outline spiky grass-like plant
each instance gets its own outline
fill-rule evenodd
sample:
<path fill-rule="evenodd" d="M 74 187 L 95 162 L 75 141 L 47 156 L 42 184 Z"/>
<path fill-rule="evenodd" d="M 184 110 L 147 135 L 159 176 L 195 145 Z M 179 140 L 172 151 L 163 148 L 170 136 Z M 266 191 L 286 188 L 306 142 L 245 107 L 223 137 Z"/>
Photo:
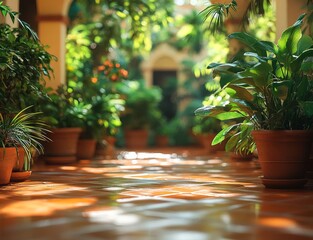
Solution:
<path fill-rule="evenodd" d="M 24 168 L 25 170 L 29 170 L 30 168 L 32 157 L 32 153 L 34 150 L 40 153 L 43 153 L 43 149 L 42 142 L 50 139 L 46 135 L 47 132 L 49 132 L 48 127 L 45 123 L 38 118 L 41 113 L 39 112 L 31 113 L 27 112 L 31 107 L 31 106 L 22 110 L 15 115 L 9 114 L 4 114 L 0 113 L 0 145 L 2 148 L 11 147 L 15 147 L 18 155 L 17 147 L 21 147 L 25 150 L 26 156 Z"/>

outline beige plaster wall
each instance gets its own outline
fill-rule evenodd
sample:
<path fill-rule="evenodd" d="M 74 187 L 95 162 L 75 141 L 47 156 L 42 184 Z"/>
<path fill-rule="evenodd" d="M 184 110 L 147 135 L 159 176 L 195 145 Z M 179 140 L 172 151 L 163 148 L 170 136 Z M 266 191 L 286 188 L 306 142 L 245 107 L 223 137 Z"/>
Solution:
<path fill-rule="evenodd" d="M 40 39 L 42 43 L 49 46 L 48 51 L 52 54 L 58 58 L 57 62 L 52 62 L 52 66 L 54 70 L 54 78 L 50 80 L 47 80 L 47 86 L 51 87 L 55 89 L 61 84 L 66 83 L 66 70 L 65 55 L 66 51 L 65 46 L 65 42 L 67 31 L 67 12 L 72 0 L 55 0 L 51 1 L 45 0 L 37 0 L 38 22 L 38 34 Z"/>
<path fill-rule="evenodd" d="M 19 10 L 19 0 L 6 0 L 2 2 L 9 7 L 14 11 L 18 12 Z M 18 25 L 18 23 L 16 20 L 14 24 L 13 24 L 9 16 L 6 16 L 5 20 L 1 19 L 1 21 L 5 21 L 4 22 L 9 24 L 15 27 L 19 26 Z"/>
<path fill-rule="evenodd" d="M 281 35 L 284 30 L 289 26 L 293 24 L 300 15 L 300 14 L 305 13 L 305 8 L 307 0 L 277 0 L 275 1 L 276 9 L 276 39 L 278 39 Z"/>

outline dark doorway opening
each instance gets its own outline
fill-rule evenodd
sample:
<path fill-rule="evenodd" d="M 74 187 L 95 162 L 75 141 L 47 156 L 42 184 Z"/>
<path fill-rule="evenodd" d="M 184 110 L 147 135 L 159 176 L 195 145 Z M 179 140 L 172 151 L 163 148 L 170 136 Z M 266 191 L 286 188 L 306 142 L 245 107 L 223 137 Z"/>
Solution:
<path fill-rule="evenodd" d="M 37 13 L 37 5 L 36 0 L 20 0 L 19 7 L 20 16 L 19 14 L 20 19 L 28 23 L 32 29 L 36 32 L 38 32 L 38 28 Z"/>
<path fill-rule="evenodd" d="M 173 70 L 155 70 L 153 73 L 153 85 L 159 86 L 162 90 L 162 94 L 163 96 L 162 100 L 160 104 L 160 109 L 163 114 L 166 118 L 168 120 L 170 120 L 174 118 L 176 114 L 177 110 L 177 71 Z"/>

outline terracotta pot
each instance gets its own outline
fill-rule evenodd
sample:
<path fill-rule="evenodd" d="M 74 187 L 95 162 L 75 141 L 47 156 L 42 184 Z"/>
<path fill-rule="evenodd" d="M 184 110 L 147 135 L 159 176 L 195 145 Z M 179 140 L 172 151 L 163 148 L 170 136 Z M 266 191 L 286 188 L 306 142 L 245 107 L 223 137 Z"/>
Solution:
<path fill-rule="evenodd" d="M 6 148 L 0 148 L 0 185 L 5 185 L 9 183 L 13 168 L 16 163 L 17 159 L 17 155 L 16 148 L 12 147 Z"/>
<path fill-rule="evenodd" d="M 12 172 L 12 174 L 10 180 L 12 182 L 21 182 L 26 180 L 30 177 L 32 172 L 30 171 L 22 171 L 18 172 Z"/>
<path fill-rule="evenodd" d="M 217 134 L 208 133 L 210 134 L 207 134 L 199 135 L 200 142 L 203 147 L 210 153 L 215 153 L 219 151 L 225 151 L 225 148 L 226 142 L 223 142 L 219 144 L 215 145 L 211 145 L 213 140 L 216 135 Z"/>
<path fill-rule="evenodd" d="M 256 144 L 258 152 L 259 160 L 263 174 L 262 182 L 266 187 L 273 188 L 277 188 L 300 187 L 304 185 L 306 181 L 305 178 L 307 165 L 310 153 L 310 148 L 312 140 L 312 132 L 298 130 L 272 131 L 263 130 L 259 131 L 253 131 L 252 134 Z M 287 182 L 291 182 L 289 187 Z"/>
<path fill-rule="evenodd" d="M 77 158 L 80 159 L 91 159 L 94 157 L 96 148 L 96 140 L 94 139 L 80 139 L 78 140 L 77 151 Z"/>
<path fill-rule="evenodd" d="M 167 147 L 168 145 L 168 137 L 164 135 L 158 135 L 155 140 L 156 142 L 155 141 L 156 146 L 161 147 Z"/>
<path fill-rule="evenodd" d="M 98 141 L 96 145 L 96 149 L 95 154 L 96 158 L 105 158 L 109 157 L 111 158 L 115 156 L 116 156 L 115 145 L 116 141 L 117 141 L 116 137 L 112 136 L 106 136 L 102 141 Z"/>
<path fill-rule="evenodd" d="M 126 148 L 133 149 L 140 149 L 145 148 L 147 147 L 148 137 L 149 132 L 145 129 L 135 130 L 131 130 L 127 129 L 124 133 L 125 139 L 125 144 Z"/>
<path fill-rule="evenodd" d="M 48 137 L 53 141 L 48 141 L 44 143 L 44 151 L 45 155 L 44 158 L 47 163 L 56 164 L 66 164 L 75 162 L 77 159 L 77 144 L 80 134 L 82 130 L 81 128 L 60 128 L 56 129 L 53 129 L 51 133 L 48 134 Z"/>
<path fill-rule="evenodd" d="M 103 139 L 110 145 L 115 146 L 116 141 L 117 141 L 116 137 L 112 136 L 107 136 Z"/>
<path fill-rule="evenodd" d="M 21 147 L 19 147 L 18 150 L 18 154 L 16 163 L 14 167 L 13 166 L 13 171 L 15 172 L 19 172 L 24 170 L 25 154 L 25 150 Z"/>

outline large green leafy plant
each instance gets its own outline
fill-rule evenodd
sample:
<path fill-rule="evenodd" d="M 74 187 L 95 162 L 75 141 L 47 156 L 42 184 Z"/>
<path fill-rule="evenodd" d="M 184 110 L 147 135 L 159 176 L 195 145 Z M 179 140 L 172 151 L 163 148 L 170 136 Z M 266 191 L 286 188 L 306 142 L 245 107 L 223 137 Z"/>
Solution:
<path fill-rule="evenodd" d="M 30 105 L 35 105 L 38 99 L 45 97 L 43 89 L 45 82 L 44 77 L 50 77 L 51 72 L 52 70 L 50 64 L 54 57 L 46 51 L 46 47 L 41 44 L 35 32 L 31 30 L 28 24 L 18 19 L 18 13 L 12 11 L 0 1 L 0 12 L 5 16 L 9 15 L 13 22 L 17 20 L 21 26 L 20 28 L 14 28 L 7 24 L 0 24 L 0 38 L 1 42 L 0 47 L 0 112 L 4 114 L 14 112 L 16 113 Z"/>
<path fill-rule="evenodd" d="M 228 138 L 228 142 L 226 146 L 226 150 L 230 150 L 235 148 L 240 151 L 251 152 L 255 147 L 251 135 L 251 131 L 255 129 L 280 130 L 311 129 L 313 125 L 313 43 L 312 38 L 302 33 L 301 27 L 303 23 L 304 15 L 301 15 L 295 24 L 286 29 L 277 43 L 262 41 L 246 33 L 240 32 L 229 35 L 229 39 L 236 39 L 247 46 L 247 50 L 240 54 L 232 61 L 228 63 L 213 63 L 208 66 L 213 70 L 215 75 L 220 76 L 221 89 L 227 91 L 231 98 L 218 106 L 213 105 L 202 107 L 196 110 L 196 115 L 208 116 L 212 116 L 222 120 L 229 120 L 244 119 L 242 121 L 222 130 L 213 141 L 214 145 Z"/>

